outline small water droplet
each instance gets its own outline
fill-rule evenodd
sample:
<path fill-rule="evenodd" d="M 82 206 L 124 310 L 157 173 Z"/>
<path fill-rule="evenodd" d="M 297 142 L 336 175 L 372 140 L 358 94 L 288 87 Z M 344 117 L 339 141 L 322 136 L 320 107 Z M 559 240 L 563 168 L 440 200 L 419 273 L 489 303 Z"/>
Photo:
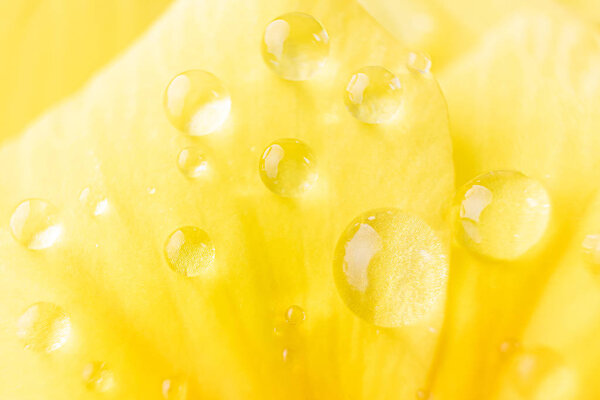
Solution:
<path fill-rule="evenodd" d="M 587 262 L 588 263 L 593 266 L 595 270 L 600 269 L 600 234 L 595 233 L 593 234 L 588 234 L 584 239 L 582 243 L 582 247 L 584 256 Z"/>
<path fill-rule="evenodd" d="M 173 125 L 181 131 L 192 136 L 201 136 L 209 134 L 220 128 L 227 119 L 231 108 L 231 102 L 229 93 L 220 80 L 209 72 L 198 70 L 191 70 L 181 73 L 173 78 L 166 89 L 164 97 L 164 107 L 168 118 Z"/>
<path fill-rule="evenodd" d="M 180 151 L 178 155 L 177 162 L 180 171 L 189 178 L 197 178 L 205 174 L 208 168 L 208 163 L 204 152 L 198 147 L 189 147 Z"/>
<path fill-rule="evenodd" d="M 315 159 L 309 146 L 299 140 L 293 139 L 280 139 L 268 146 L 265 150 L 260 160 L 259 167 L 260 176 L 263 182 L 268 188 L 279 196 L 288 197 L 294 197 L 302 195 L 310 189 L 316 181 L 318 176 Z"/>
<path fill-rule="evenodd" d="M 10 223 L 11 232 L 14 238 L 23 245 L 33 250 L 40 250 L 48 248 L 55 244 L 58 240 L 62 232 L 62 228 L 58 220 L 57 210 L 47 201 L 40 199 L 28 199 L 18 205 L 11 216 Z"/>
<path fill-rule="evenodd" d="M 377 326 L 384 327 L 395 327 L 414 323 L 427 315 L 444 292 L 447 278 L 448 260 L 441 242 L 433 230 L 418 217 L 393 209 L 379 209 L 364 213 L 351 222 L 341 236 L 336 247 L 333 266 L 336 285 L 340 295 L 346 304 L 354 313 Z"/>
<path fill-rule="evenodd" d="M 181 378 L 171 378 L 163 381 L 162 386 L 162 394 L 165 400 L 183 400 L 187 399 L 188 393 L 188 384 L 186 380 Z"/>
<path fill-rule="evenodd" d="M 79 198 L 80 202 L 89 210 L 90 214 L 96 217 L 106 214 L 109 211 L 110 205 L 107 198 L 103 195 L 92 189 L 86 186 L 81 192 Z"/>
<path fill-rule="evenodd" d="M 292 325 L 298 325 L 304 321 L 305 319 L 305 314 L 304 310 L 300 307 L 296 305 L 291 305 L 287 310 L 285 315 L 286 321 L 287 322 Z"/>
<path fill-rule="evenodd" d="M 156 188 L 152 187 L 148 187 L 146 190 L 149 195 L 154 195 L 156 192 Z"/>
<path fill-rule="evenodd" d="M 293 352 L 289 349 L 285 348 L 282 352 L 282 357 L 283 361 L 287 363 L 291 363 L 294 361 Z"/>
<path fill-rule="evenodd" d="M 509 338 L 511 339 L 507 339 L 501 343 L 499 347 L 499 351 L 504 354 L 511 354 L 520 349 L 520 343 L 517 339 Z"/>
<path fill-rule="evenodd" d="M 25 348 L 38 352 L 51 352 L 60 348 L 66 343 L 70 334 L 71 328 L 70 318 L 61 307 L 51 303 L 45 302 L 40 302 L 32 305 L 22 314 L 17 323 L 17 335 L 25 344 Z"/>
<path fill-rule="evenodd" d="M 432 64 L 430 57 L 426 53 L 422 52 L 410 52 L 408 55 L 408 60 L 407 64 L 410 69 L 424 74 L 429 73 L 431 68 Z"/>
<path fill-rule="evenodd" d="M 114 373 L 106 367 L 105 363 L 96 361 L 87 364 L 84 368 L 82 374 L 83 381 L 88 389 L 99 392 L 105 392 L 111 389 L 114 385 Z"/>
<path fill-rule="evenodd" d="M 329 52 L 329 39 L 327 33 L 321 24 L 312 16 L 298 12 L 293 12 L 282 15 L 268 24 L 263 35 L 262 48 L 262 55 L 267 65 L 279 76 L 288 80 L 298 81 L 310 79 L 326 62 Z"/>
<path fill-rule="evenodd" d="M 430 392 L 424 389 L 419 389 L 416 394 L 416 398 L 419 400 L 433 400 L 433 397 Z"/>
<path fill-rule="evenodd" d="M 213 266 L 215 258 L 215 249 L 209 235 L 204 231 L 196 227 L 190 226 L 185 226 L 174 231 L 167 240 L 165 246 L 165 255 L 168 265 L 172 270 L 188 277 L 192 277 L 200 275 L 203 271 L 209 269 Z"/>
<path fill-rule="evenodd" d="M 402 100 L 402 87 L 400 81 L 397 76 L 385 68 L 380 66 L 368 66 L 361 69 L 352 75 L 346 87 L 344 99 L 348 109 L 354 117 L 363 122 L 371 124 L 388 123 L 398 114 Z"/>
<path fill-rule="evenodd" d="M 549 222 L 551 209 L 549 196 L 541 183 L 518 172 L 510 171 L 493 171 L 479 176 L 464 185 L 457 193 L 454 209 L 456 236 L 468 248 L 478 254 L 500 260 L 513 260 L 521 256 L 542 239 Z"/>

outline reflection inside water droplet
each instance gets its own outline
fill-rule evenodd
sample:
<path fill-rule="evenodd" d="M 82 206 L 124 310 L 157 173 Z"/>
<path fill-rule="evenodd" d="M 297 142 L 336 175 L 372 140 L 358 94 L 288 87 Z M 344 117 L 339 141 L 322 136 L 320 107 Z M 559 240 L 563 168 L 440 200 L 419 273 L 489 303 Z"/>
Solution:
<path fill-rule="evenodd" d="M 71 331 L 71 325 L 69 317 L 62 308 L 54 304 L 46 302 L 39 302 L 31 306 L 22 314 L 17 323 L 17 335 L 24 343 L 26 348 L 38 352 L 51 352 L 56 350 L 63 346 L 67 341 Z"/>
<path fill-rule="evenodd" d="M 206 232 L 196 227 L 190 226 L 185 226 L 174 231 L 169 237 L 165 245 L 165 255 L 168 265 L 172 270 L 188 277 L 192 277 L 200 275 L 205 270 L 212 268 L 215 258 L 215 249 L 210 238 Z"/>
<path fill-rule="evenodd" d="M 28 199 L 18 205 L 11 216 L 10 223 L 11 232 L 14 238 L 23 245 L 33 250 L 40 250 L 48 248 L 55 244 L 58 240 L 62 232 L 62 228 L 59 222 L 57 211 L 49 202 L 41 199 Z"/>

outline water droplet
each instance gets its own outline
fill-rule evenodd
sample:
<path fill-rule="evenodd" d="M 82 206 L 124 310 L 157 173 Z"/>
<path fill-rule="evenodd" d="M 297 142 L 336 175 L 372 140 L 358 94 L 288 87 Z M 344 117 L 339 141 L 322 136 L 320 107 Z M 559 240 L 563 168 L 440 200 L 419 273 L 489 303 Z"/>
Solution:
<path fill-rule="evenodd" d="M 180 74 L 173 78 L 166 89 L 164 97 L 164 107 L 168 118 L 175 127 L 191 136 L 200 136 L 209 134 L 220 128 L 229 116 L 231 105 L 230 95 L 219 79 L 209 72 L 198 70 L 191 70 Z"/>
<path fill-rule="evenodd" d="M 105 363 L 96 361 L 88 364 L 84 367 L 82 374 L 83 381 L 88 389 L 99 392 L 105 392 L 111 389 L 114 385 L 114 373 L 106 367 Z"/>
<path fill-rule="evenodd" d="M 79 197 L 80 202 L 88 209 L 91 214 L 96 217 L 105 214 L 109 211 L 110 206 L 107 198 L 101 194 L 88 187 L 82 190 Z"/>
<path fill-rule="evenodd" d="M 298 81 L 310 79 L 326 62 L 329 51 L 329 39 L 327 33 L 321 24 L 313 17 L 307 14 L 296 12 L 292 12 L 283 15 L 269 23 L 265 30 L 262 43 L 262 55 L 267 65 L 278 75 L 284 79 Z"/>
<path fill-rule="evenodd" d="M 209 235 L 204 231 L 196 227 L 190 226 L 185 226 L 174 231 L 169 237 L 165 245 L 165 255 L 169 266 L 172 270 L 188 277 L 192 277 L 200 275 L 203 271 L 212 267 L 215 259 L 215 249 Z"/>
<path fill-rule="evenodd" d="M 46 302 L 40 302 L 32 305 L 22 314 L 17 323 L 17 335 L 25 344 L 25 348 L 38 352 L 51 352 L 60 348 L 66 343 L 71 331 L 71 326 L 69 317 L 62 308 L 54 304 Z"/>
<path fill-rule="evenodd" d="M 433 397 L 429 391 L 423 389 L 419 389 L 416 394 L 416 398 L 419 400 L 433 400 Z"/>
<path fill-rule="evenodd" d="M 152 187 L 148 187 L 146 190 L 149 195 L 154 195 L 156 192 L 156 188 Z"/>
<path fill-rule="evenodd" d="M 268 146 L 265 150 L 260 160 L 259 168 L 260 176 L 263 182 L 268 188 L 279 196 L 288 197 L 295 197 L 301 195 L 310 189 L 318 178 L 315 159 L 309 146 L 299 140 L 293 139 L 280 139 Z"/>
<path fill-rule="evenodd" d="M 410 52 L 408 55 L 408 60 L 407 64 L 410 69 L 424 74 L 429 73 L 431 68 L 432 64 L 430 57 L 425 53 L 421 52 Z"/>
<path fill-rule="evenodd" d="M 588 263 L 595 267 L 594 269 L 597 270 L 600 265 L 600 234 L 593 233 L 595 234 L 588 234 L 584 239 L 582 243 L 583 252 L 586 260 Z"/>
<path fill-rule="evenodd" d="M 181 378 L 171 378 L 163 381 L 162 386 L 162 392 L 164 399 L 169 400 L 183 400 L 187 399 L 188 391 L 188 385 L 187 381 Z"/>
<path fill-rule="evenodd" d="M 28 199 L 19 204 L 13 213 L 10 220 L 10 225 L 11 231 L 15 239 L 22 244 L 32 250 L 41 250 L 50 247 L 56 243 L 62 232 L 62 228 L 58 221 L 57 211 L 51 204 L 44 200 L 38 199 Z"/>
<path fill-rule="evenodd" d="M 361 69 L 351 76 L 345 90 L 345 103 L 348 109 L 354 117 L 363 122 L 371 124 L 388 123 L 398 114 L 402 100 L 402 89 L 400 81 L 392 72 L 380 66 L 368 66 Z"/>
<path fill-rule="evenodd" d="M 499 351 L 504 354 L 511 354 L 520 349 L 520 342 L 515 339 L 511 338 L 502 342 L 499 347 Z"/>
<path fill-rule="evenodd" d="M 198 147 L 189 147 L 180 151 L 177 162 L 179 168 L 182 173 L 190 178 L 197 178 L 203 175 L 208 170 L 208 163 L 204 152 Z"/>
<path fill-rule="evenodd" d="M 291 305 L 287 310 L 285 316 L 287 322 L 292 325 L 297 325 L 301 323 L 305 320 L 305 314 L 304 310 L 300 307 L 296 305 Z"/>
<path fill-rule="evenodd" d="M 283 361 L 287 363 L 291 363 L 294 361 L 293 352 L 289 349 L 285 348 L 282 352 L 282 357 Z"/>
<path fill-rule="evenodd" d="M 454 208 L 456 236 L 467 248 L 481 255 L 500 260 L 512 260 L 518 258 L 540 241 L 546 230 L 550 217 L 551 208 L 549 195 L 541 183 L 518 172 L 510 171 L 494 171 L 479 176 L 464 185 L 458 192 Z"/>
<path fill-rule="evenodd" d="M 442 244 L 433 230 L 418 217 L 393 209 L 380 209 L 367 212 L 354 219 L 342 234 L 335 251 L 334 264 L 334 274 L 337 288 L 346 305 L 356 314 L 379 327 L 395 327 L 413 323 L 422 318 L 437 304 L 439 299 L 444 292 L 447 278 L 448 261 Z"/>

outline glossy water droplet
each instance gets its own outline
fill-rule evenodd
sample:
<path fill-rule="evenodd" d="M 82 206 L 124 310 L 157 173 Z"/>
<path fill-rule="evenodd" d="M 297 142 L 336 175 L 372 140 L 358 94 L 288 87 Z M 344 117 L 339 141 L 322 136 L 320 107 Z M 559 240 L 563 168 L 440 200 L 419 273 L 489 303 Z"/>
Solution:
<path fill-rule="evenodd" d="M 19 204 L 13 213 L 10 220 L 10 226 L 13 237 L 19 242 L 30 249 L 35 250 L 41 250 L 52 246 L 57 242 L 62 232 L 62 228 L 58 220 L 57 211 L 49 202 L 39 199 L 28 199 Z"/>
<path fill-rule="evenodd" d="M 318 174 L 315 159 L 309 146 L 299 140 L 293 139 L 280 139 L 268 146 L 265 150 L 260 160 L 259 167 L 260 176 L 263 182 L 268 188 L 279 196 L 288 197 L 293 197 L 300 196 L 311 188 L 318 178 Z"/>
<path fill-rule="evenodd" d="M 154 195 L 156 192 L 156 188 L 152 187 L 147 187 L 149 188 L 146 188 L 147 193 L 150 195 Z"/>
<path fill-rule="evenodd" d="M 290 349 L 285 348 L 282 352 L 282 360 L 287 363 L 291 363 L 294 362 L 294 358 L 293 353 Z"/>
<path fill-rule="evenodd" d="M 177 163 L 180 170 L 183 174 L 190 178 L 197 178 L 205 174 L 208 168 L 208 163 L 204 152 L 198 147 L 189 147 L 180 151 L 178 155 Z"/>
<path fill-rule="evenodd" d="M 549 195 L 541 183 L 518 172 L 510 171 L 494 171 L 479 176 L 466 184 L 458 191 L 454 207 L 455 229 L 457 237 L 467 248 L 481 255 L 500 260 L 512 260 L 521 256 L 542 239 L 549 223 L 551 208 Z"/>
<path fill-rule="evenodd" d="M 215 258 L 215 249 L 209 235 L 204 231 L 196 227 L 190 226 L 185 226 L 174 231 L 169 237 L 165 245 L 165 254 L 169 267 L 174 271 L 189 277 L 199 276 L 205 270 L 209 269 L 213 266 Z"/>
<path fill-rule="evenodd" d="M 448 267 L 448 260 L 442 244 L 433 230 L 418 217 L 393 209 L 380 209 L 364 213 L 351 222 L 341 236 L 336 248 L 333 267 L 336 285 L 343 300 L 354 313 L 377 326 L 384 327 L 395 327 L 412 323 L 424 317 L 437 304 L 445 289 Z"/>
<path fill-rule="evenodd" d="M 79 197 L 80 202 L 89 210 L 90 214 L 96 217 L 106 214 L 109 211 L 110 205 L 107 198 L 101 194 L 91 188 L 87 187 L 82 190 Z"/>
<path fill-rule="evenodd" d="M 114 385 L 114 373 L 106 367 L 105 363 L 96 361 L 88 364 L 84 367 L 82 374 L 83 381 L 88 389 L 99 392 L 105 392 L 111 389 Z"/>
<path fill-rule="evenodd" d="M 386 123 L 391 121 L 398 113 L 402 100 L 402 89 L 400 81 L 394 74 L 385 68 L 380 66 L 368 66 L 361 69 L 351 76 L 345 90 L 345 103 L 348 109 L 354 117 L 363 122 L 371 124 Z"/>
<path fill-rule="evenodd" d="M 165 400 L 183 400 L 187 399 L 188 393 L 188 385 L 186 380 L 179 378 L 171 378 L 163 381 L 162 386 L 162 394 Z"/>
<path fill-rule="evenodd" d="M 277 74 L 284 79 L 298 81 L 310 79 L 325 64 L 329 51 L 329 39 L 327 33 L 321 24 L 313 17 L 307 14 L 296 12 L 292 12 L 281 16 L 268 24 L 263 35 L 262 48 L 262 55 L 267 65 Z"/>
<path fill-rule="evenodd" d="M 209 72 L 198 70 L 190 70 L 175 76 L 169 84 L 164 95 L 164 107 L 168 118 L 173 125 L 181 131 L 192 136 L 200 136 L 209 134 L 220 128 L 227 119 L 231 108 L 231 102 L 229 93 L 220 80 Z"/>
<path fill-rule="evenodd" d="M 285 316 L 287 322 L 292 325 L 297 325 L 301 323 L 305 320 L 305 314 L 304 310 L 300 307 L 296 305 L 291 305 L 287 310 Z"/>
<path fill-rule="evenodd" d="M 515 352 L 520 349 L 521 346 L 519 341 L 516 340 L 511 338 L 506 340 L 501 343 L 499 347 L 499 351 L 504 354 L 511 354 Z"/>
<path fill-rule="evenodd" d="M 425 53 L 421 52 L 410 52 L 408 55 L 407 65 L 411 70 L 419 72 L 424 74 L 429 73 L 431 68 L 432 64 L 430 57 Z"/>
<path fill-rule="evenodd" d="M 424 389 L 419 389 L 416 394 L 416 398 L 419 400 L 433 400 L 433 397 L 430 392 Z"/>
<path fill-rule="evenodd" d="M 588 263 L 595 267 L 596 271 L 600 265 L 600 234 L 593 233 L 595 234 L 588 234 L 584 239 L 582 243 L 582 247 L 585 258 Z"/>
<path fill-rule="evenodd" d="M 71 331 L 71 325 L 69 317 L 62 308 L 54 304 L 46 302 L 40 302 L 32 305 L 22 314 L 17 323 L 17 335 L 24 343 L 26 349 L 30 349 L 37 352 L 51 352 L 58 349 L 64 345 L 67 341 Z"/>

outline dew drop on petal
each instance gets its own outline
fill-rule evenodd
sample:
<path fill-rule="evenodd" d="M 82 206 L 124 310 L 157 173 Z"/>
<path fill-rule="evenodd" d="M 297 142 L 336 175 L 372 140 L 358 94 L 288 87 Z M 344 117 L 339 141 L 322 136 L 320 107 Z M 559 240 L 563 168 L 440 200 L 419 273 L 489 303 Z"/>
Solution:
<path fill-rule="evenodd" d="M 208 168 L 208 163 L 204 152 L 198 147 L 189 147 L 181 150 L 177 159 L 177 164 L 181 172 L 186 176 L 193 179 L 198 178 L 205 174 Z"/>
<path fill-rule="evenodd" d="M 584 239 L 582 243 L 582 247 L 583 253 L 587 263 L 593 267 L 594 271 L 598 271 L 600 268 L 600 234 L 596 233 L 588 234 Z"/>
<path fill-rule="evenodd" d="M 437 305 L 445 290 L 448 270 L 448 260 L 444 247 L 433 230 L 422 219 L 393 208 L 369 211 L 361 215 L 351 222 L 341 236 L 336 247 L 333 266 L 335 281 L 339 294 L 350 310 L 362 318 L 380 327 L 394 327 L 411 324 L 423 318 Z"/>
<path fill-rule="evenodd" d="M 24 343 L 26 348 L 38 352 L 51 352 L 60 348 L 67 342 L 71 331 L 71 325 L 69 317 L 62 308 L 52 303 L 44 302 L 40 302 L 32 305 L 26 310 L 18 320 L 17 325 L 17 335 Z"/>
<path fill-rule="evenodd" d="M 174 231 L 168 238 L 165 244 L 165 255 L 168 265 L 172 270 L 188 277 L 198 276 L 204 271 L 212 267 L 215 259 L 215 249 L 209 236 L 205 231 L 193 226 L 185 226 Z"/>
<path fill-rule="evenodd" d="M 384 67 L 378 66 L 369 66 L 360 69 L 352 75 L 345 89 L 344 96 L 345 104 L 352 115 L 359 120 L 366 123 L 373 124 L 386 123 L 392 121 L 400 109 L 402 101 L 402 86 L 398 77 Z"/>
<path fill-rule="evenodd" d="M 48 248 L 55 244 L 58 240 L 62 232 L 62 227 L 59 222 L 57 211 L 49 202 L 41 199 L 28 199 L 19 204 L 14 211 L 10 219 L 10 228 L 13 236 L 18 242 L 32 250 L 40 250 Z"/>
<path fill-rule="evenodd" d="M 85 187 L 80 193 L 79 199 L 80 201 L 92 216 L 97 217 L 105 214 L 109 211 L 110 207 L 107 197 L 98 192 L 90 187 Z"/>
<path fill-rule="evenodd" d="M 183 400 L 187 399 L 188 395 L 188 385 L 187 381 L 181 378 L 172 378 L 168 379 L 165 379 L 162 384 L 162 394 L 164 399 L 169 400 Z"/>
<path fill-rule="evenodd" d="M 315 158 L 309 146 L 299 140 L 293 139 L 280 139 L 268 146 L 263 153 L 259 165 L 259 172 L 262 180 L 266 187 L 276 194 L 283 197 L 294 197 L 302 195 L 310 189 L 317 180 L 318 175 Z"/>
<path fill-rule="evenodd" d="M 228 91 L 217 77 L 208 72 L 199 70 L 190 70 L 175 76 L 168 85 L 164 95 L 164 109 L 169 120 L 177 129 L 191 136 L 201 136 L 209 134 L 220 128 L 227 119 L 231 108 L 231 99 Z"/>
<path fill-rule="evenodd" d="M 286 322 L 292 325 L 298 325 L 302 323 L 305 319 L 306 315 L 305 316 L 305 312 L 301 307 L 296 305 L 291 305 L 287 310 L 285 314 Z"/>
<path fill-rule="evenodd" d="M 468 249 L 480 255 L 499 260 L 513 260 L 519 258 L 542 239 L 550 219 L 551 207 L 549 195 L 541 183 L 518 172 L 510 171 L 492 171 L 479 176 L 467 183 L 458 191 L 453 209 L 456 236 Z"/>
<path fill-rule="evenodd" d="M 104 362 L 95 361 L 85 365 L 82 374 L 83 381 L 88 389 L 97 392 L 106 392 L 113 388 L 115 383 L 113 371 L 107 368 Z"/>
<path fill-rule="evenodd" d="M 309 79 L 319 70 L 323 67 L 326 62 L 329 52 L 329 37 L 322 25 L 312 16 L 298 12 L 293 12 L 282 15 L 268 24 L 263 35 L 262 46 L 262 55 L 267 65 L 278 75 L 286 80 L 300 81 Z"/>
<path fill-rule="evenodd" d="M 419 389 L 416 394 L 416 399 L 419 400 L 432 400 L 434 399 L 430 392 L 424 389 Z"/>
<path fill-rule="evenodd" d="M 407 65 L 411 70 L 419 72 L 424 74 L 429 73 L 431 68 L 432 64 L 430 57 L 425 53 L 416 51 L 418 52 L 410 52 L 408 55 Z"/>

